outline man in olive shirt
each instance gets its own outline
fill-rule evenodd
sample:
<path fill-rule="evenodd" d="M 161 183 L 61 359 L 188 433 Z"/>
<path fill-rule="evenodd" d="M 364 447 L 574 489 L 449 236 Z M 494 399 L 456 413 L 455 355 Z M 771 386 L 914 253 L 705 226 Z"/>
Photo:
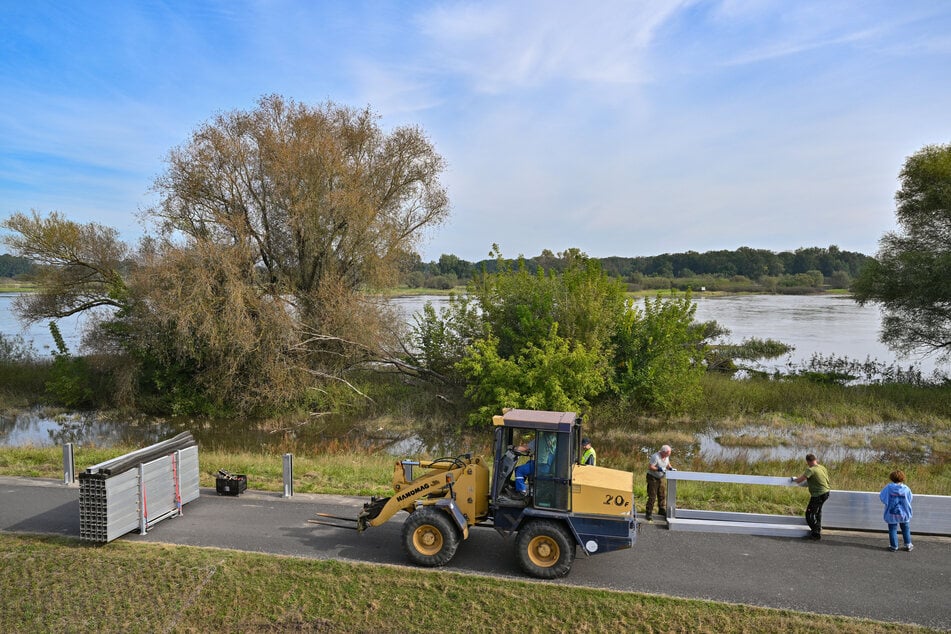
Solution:
<path fill-rule="evenodd" d="M 805 511 L 805 519 L 811 530 L 810 539 L 817 540 L 821 539 L 821 510 L 824 503 L 828 498 L 831 488 L 829 474 L 825 467 L 819 464 L 815 455 L 810 453 L 806 455 L 807 468 L 801 476 L 797 477 L 793 476 L 791 480 L 799 485 L 806 480 L 810 494 L 810 501 Z"/>

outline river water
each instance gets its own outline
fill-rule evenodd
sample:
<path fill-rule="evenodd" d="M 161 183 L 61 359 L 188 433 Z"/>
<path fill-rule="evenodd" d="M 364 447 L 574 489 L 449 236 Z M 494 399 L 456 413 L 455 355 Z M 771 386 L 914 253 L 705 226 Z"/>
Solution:
<path fill-rule="evenodd" d="M 898 357 L 877 340 L 881 314 L 876 306 L 860 306 L 847 297 L 835 295 L 801 296 L 767 295 L 707 296 L 698 293 L 696 319 L 703 321 L 714 320 L 731 331 L 728 340 L 735 343 L 751 338 L 779 340 L 795 348 L 785 357 L 760 364 L 760 370 L 783 371 L 806 362 L 815 354 L 849 358 L 857 361 L 876 360 L 886 365 L 917 366 L 925 376 L 937 370 L 948 374 L 950 368 L 935 364 L 933 359 Z M 0 446 L 59 445 L 65 442 L 103 446 L 126 443 L 142 445 L 150 444 L 184 430 L 181 422 L 136 422 L 106 419 L 99 413 L 69 413 L 52 417 L 39 410 L 9 416 L 0 415 Z M 39 354 L 48 354 L 54 343 L 45 322 L 24 329 L 10 312 L 14 295 L 0 293 L 0 334 L 7 338 L 18 335 L 31 342 Z M 429 301 L 438 308 L 448 302 L 445 296 L 406 296 L 392 299 L 408 320 Z M 752 461 L 800 454 L 799 443 L 785 443 L 774 449 L 741 450 Z M 707 458 L 736 456 L 736 452 L 720 445 L 714 436 L 700 434 L 698 450 Z M 59 326 L 71 351 L 78 351 L 83 320 L 75 317 L 60 322 Z M 268 446 L 280 439 L 248 428 L 236 433 L 247 446 Z M 402 454 L 425 449 L 425 443 L 411 447 L 414 439 L 397 439 L 393 446 Z M 861 460 L 876 459 L 876 453 L 858 447 L 847 456 Z M 201 441 L 201 430 L 192 430 Z M 895 422 L 899 429 L 908 422 Z M 209 436 L 208 443 L 219 443 Z"/>
<path fill-rule="evenodd" d="M 14 300 L 20 295 L 16 293 L 0 293 L 0 335 L 9 340 L 21 338 L 24 343 L 31 346 L 37 354 L 45 356 L 55 351 L 55 344 L 49 329 L 49 321 L 43 321 L 27 325 L 21 324 L 17 319 L 13 311 Z M 75 315 L 64 319 L 58 320 L 57 324 L 69 351 L 74 354 L 79 351 L 81 340 L 82 330 L 87 320 L 81 315 Z"/>

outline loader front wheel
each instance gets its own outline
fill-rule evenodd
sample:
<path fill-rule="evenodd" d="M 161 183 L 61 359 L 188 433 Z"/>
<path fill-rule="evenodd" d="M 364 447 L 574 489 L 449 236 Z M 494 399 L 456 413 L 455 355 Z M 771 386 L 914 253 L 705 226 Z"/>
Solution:
<path fill-rule="evenodd" d="M 458 547 L 460 539 L 458 531 L 447 513 L 430 507 L 419 507 L 404 522 L 402 532 L 404 548 L 409 559 L 415 564 L 430 567 L 443 566 L 452 559 Z"/>
<path fill-rule="evenodd" d="M 527 524 L 519 531 L 516 541 L 516 552 L 519 565 L 529 575 L 540 578 L 550 579 L 564 576 L 570 571 L 574 557 L 574 541 L 561 524 L 545 520 L 536 520 Z"/>

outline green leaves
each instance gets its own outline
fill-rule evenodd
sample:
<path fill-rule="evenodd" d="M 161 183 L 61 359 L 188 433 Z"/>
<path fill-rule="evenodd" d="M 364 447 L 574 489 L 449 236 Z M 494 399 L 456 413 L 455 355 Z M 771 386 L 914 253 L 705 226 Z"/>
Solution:
<path fill-rule="evenodd" d="M 679 412 L 698 397 L 707 331 L 693 322 L 695 307 L 689 295 L 678 299 L 647 299 L 643 310 L 626 302 L 622 284 L 606 275 L 598 262 L 573 249 L 551 257 L 549 270 L 530 270 L 523 259 L 510 267 L 495 248 L 498 272 L 485 273 L 469 287 L 464 301 L 451 301 L 440 317 L 428 306 L 417 326 L 415 343 L 428 370 L 460 378 L 465 384 L 465 395 L 474 406 L 470 423 L 484 422 L 506 407 L 570 411 L 582 411 L 596 398 L 612 390 L 648 409 Z"/>
<path fill-rule="evenodd" d="M 855 299 L 861 303 L 880 302 L 884 308 L 882 341 L 898 351 L 934 353 L 946 358 L 951 356 L 951 145 L 928 145 L 908 158 L 899 176 L 901 185 L 896 195 L 896 215 L 902 231 L 886 233 L 882 238 L 876 260 L 867 265 L 852 286 Z"/>
<path fill-rule="evenodd" d="M 617 331 L 617 362 L 616 389 L 623 399 L 628 399 L 650 410 L 672 413 L 684 411 L 701 396 L 700 380 L 705 370 L 702 362 L 705 352 L 703 329 L 693 326 L 696 307 L 689 293 L 681 297 L 645 299 L 642 310 L 632 303 Z"/>
<path fill-rule="evenodd" d="M 603 392 L 606 386 L 604 356 L 578 343 L 571 343 L 568 339 L 558 336 L 556 324 L 547 337 L 537 343 L 529 342 L 515 357 L 503 358 L 498 354 L 498 339 L 493 336 L 478 341 L 469 349 L 469 355 L 458 364 L 459 369 L 469 380 L 465 395 L 478 406 L 469 419 L 474 424 L 486 421 L 506 407 L 562 411 L 581 411 L 587 406 L 590 399 Z"/>

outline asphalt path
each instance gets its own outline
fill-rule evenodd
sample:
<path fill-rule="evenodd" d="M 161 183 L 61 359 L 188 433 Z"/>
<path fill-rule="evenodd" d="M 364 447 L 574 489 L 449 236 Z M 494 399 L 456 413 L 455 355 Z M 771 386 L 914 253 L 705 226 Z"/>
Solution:
<path fill-rule="evenodd" d="M 915 535 L 915 551 L 889 553 L 884 525 L 881 533 L 826 531 L 821 542 L 798 539 L 670 531 L 658 524 L 642 524 L 634 549 L 576 559 L 569 575 L 553 583 L 684 597 L 921 625 L 951 631 L 951 538 Z M 217 496 L 213 489 L 202 489 L 200 498 L 185 505 L 183 515 L 157 523 L 145 536 L 135 531 L 119 538 L 131 542 L 156 542 L 314 558 L 406 566 L 401 544 L 399 517 L 364 533 L 312 524 L 316 511 L 354 518 L 366 498 L 301 494 L 286 498 L 277 493 L 249 491 L 237 497 Z M 79 488 L 48 480 L 0 477 L 0 531 L 79 536 Z M 458 572 L 534 581 L 520 572 L 514 557 L 514 538 L 504 538 L 491 528 L 475 527 L 447 568 Z"/>

